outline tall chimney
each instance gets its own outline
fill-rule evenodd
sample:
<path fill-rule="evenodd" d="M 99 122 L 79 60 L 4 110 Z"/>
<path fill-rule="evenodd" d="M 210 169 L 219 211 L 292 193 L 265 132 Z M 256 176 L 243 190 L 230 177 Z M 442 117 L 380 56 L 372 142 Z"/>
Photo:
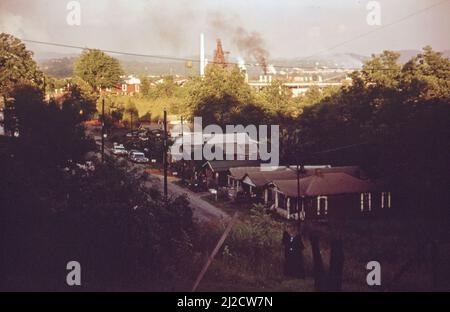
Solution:
<path fill-rule="evenodd" d="M 205 54 L 204 39 L 204 35 L 202 32 L 200 35 L 200 76 L 202 76 L 203 77 L 205 73 Z"/>

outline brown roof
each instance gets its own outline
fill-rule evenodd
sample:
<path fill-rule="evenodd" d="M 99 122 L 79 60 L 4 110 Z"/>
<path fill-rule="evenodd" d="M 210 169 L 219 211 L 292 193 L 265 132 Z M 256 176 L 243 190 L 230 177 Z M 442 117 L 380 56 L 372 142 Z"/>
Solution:
<path fill-rule="evenodd" d="M 246 176 L 249 178 L 256 187 L 260 187 L 270 183 L 275 180 L 285 180 L 296 179 L 297 176 L 296 171 L 285 167 L 281 167 L 280 169 L 276 169 L 271 171 L 258 171 L 248 172 Z"/>
<path fill-rule="evenodd" d="M 255 167 L 260 165 L 260 161 L 258 160 L 213 160 L 207 162 L 203 164 L 203 168 L 204 167 L 208 165 L 214 172 L 218 172 L 227 171 L 231 169 L 231 168 L 240 167 Z"/>
<path fill-rule="evenodd" d="M 305 172 L 307 175 L 311 175 L 323 173 L 341 172 L 346 173 L 354 177 L 361 178 L 365 177 L 364 173 L 359 166 L 339 166 L 335 167 L 327 166 L 319 167 L 321 166 L 313 166 L 309 168 L 305 165 Z M 295 170 L 296 166 L 291 166 L 289 167 Z"/>
<path fill-rule="evenodd" d="M 300 196 L 304 197 L 324 195 L 332 195 L 350 193 L 359 193 L 371 191 L 382 190 L 384 185 L 381 181 L 365 180 L 357 178 L 343 172 L 331 172 L 327 173 L 325 172 L 320 174 L 307 176 L 300 179 Z M 288 196 L 297 197 L 297 182 L 296 178 L 291 180 L 274 180 L 273 182 L 281 192 Z"/>
<path fill-rule="evenodd" d="M 230 168 L 230 175 L 234 178 L 239 180 L 243 179 L 248 172 L 259 171 L 261 167 L 259 166 L 253 166 L 251 167 L 240 167 Z"/>

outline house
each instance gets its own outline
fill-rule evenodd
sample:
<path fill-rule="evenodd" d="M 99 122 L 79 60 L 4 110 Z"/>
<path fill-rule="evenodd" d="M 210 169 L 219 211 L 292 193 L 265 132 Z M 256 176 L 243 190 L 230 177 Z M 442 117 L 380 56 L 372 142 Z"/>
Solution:
<path fill-rule="evenodd" d="M 121 92 L 124 95 L 132 95 L 140 92 L 140 83 L 141 83 L 140 79 L 136 78 L 132 76 L 128 76 L 128 77 L 124 79 L 120 82 Z"/>
<path fill-rule="evenodd" d="M 209 161 L 203 164 L 201 176 L 204 183 L 207 188 L 218 187 L 226 187 L 230 173 L 230 168 L 243 167 L 259 167 L 261 161 L 257 160 L 215 160 Z"/>
<path fill-rule="evenodd" d="M 275 179 L 295 179 L 297 174 L 296 171 L 288 167 L 282 166 L 275 166 L 270 168 L 257 166 L 259 167 L 245 167 L 231 168 L 228 178 L 229 193 L 229 197 L 235 198 L 239 192 L 243 193 L 246 198 L 258 201 L 262 201 L 267 204 L 271 198 L 271 192 L 269 192 L 269 184 Z"/>
<path fill-rule="evenodd" d="M 258 141 L 251 139 L 249 135 L 245 132 L 239 133 L 213 133 L 191 132 L 184 132 L 183 135 L 179 134 L 174 141 L 173 146 L 178 147 L 184 146 L 185 151 L 189 147 L 192 153 L 195 150 L 201 150 L 201 155 L 203 155 L 205 150 L 215 155 L 217 160 L 227 159 L 230 160 L 241 159 L 250 160 L 254 160 L 258 159 Z M 181 156 L 181 149 L 175 148 L 170 150 L 173 156 Z"/>
<path fill-rule="evenodd" d="M 357 166 L 349 166 L 335 167 L 327 166 L 305 166 L 297 173 L 297 166 L 283 166 L 273 167 L 271 171 L 262 170 L 260 166 L 230 168 L 228 178 L 228 193 L 230 198 L 236 199 L 240 193 L 253 202 L 263 203 L 279 214 L 287 218 L 320 218 L 354 216 L 363 214 L 374 213 L 386 210 L 392 206 L 392 198 L 384 180 L 370 180 L 364 172 Z M 297 206 L 297 197 L 299 201 Z"/>
<path fill-rule="evenodd" d="M 386 210 L 391 208 L 392 202 L 391 194 L 387 189 L 386 181 L 378 180 L 361 179 L 344 172 L 336 172 L 317 171 L 312 175 L 308 175 L 304 176 L 299 179 L 283 180 L 273 180 L 273 192 L 274 202 L 271 208 L 281 215 L 287 218 L 301 219 L 324 218 L 342 218 L 350 216 L 357 216 L 363 214 L 369 214 Z"/>
<path fill-rule="evenodd" d="M 106 92 L 113 93 L 119 95 L 133 95 L 140 92 L 140 86 L 141 82 L 140 79 L 135 77 L 131 75 L 125 77 L 121 77 L 121 79 L 117 84 L 117 85 L 112 88 L 105 88 Z"/>
<path fill-rule="evenodd" d="M 267 205 L 273 204 L 273 198 L 271 189 L 273 180 L 282 180 L 297 179 L 297 166 L 280 166 L 266 167 L 263 169 L 259 166 L 257 167 L 242 167 L 230 169 L 230 174 L 228 178 L 229 195 L 232 199 L 237 192 L 242 192 L 249 197 L 259 199 Z M 327 169 L 332 167 L 328 165 L 322 165 L 318 166 L 306 166 L 302 168 L 303 172 L 299 173 L 299 177 L 303 177 L 311 174 L 318 169 Z"/>

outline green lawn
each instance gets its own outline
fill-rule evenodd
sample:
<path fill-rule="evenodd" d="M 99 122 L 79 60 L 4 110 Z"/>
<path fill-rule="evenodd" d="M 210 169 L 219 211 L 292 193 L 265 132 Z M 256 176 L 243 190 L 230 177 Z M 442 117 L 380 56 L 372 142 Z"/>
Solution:
<path fill-rule="evenodd" d="M 140 116 L 144 116 L 147 112 L 150 112 L 153 120 L 156 120 L 163 117 L 163 112 L 166 107 L 168 114 L 179 114 L 181 109 L 183 108 L 183 100 L 179 98 L 166 98 L 152 99 L 146 98 L 139 96 L 114 96 L 114 102 L 122 104 L 126 107 L 130 100 L 132 102 L 136 105 Z"/>

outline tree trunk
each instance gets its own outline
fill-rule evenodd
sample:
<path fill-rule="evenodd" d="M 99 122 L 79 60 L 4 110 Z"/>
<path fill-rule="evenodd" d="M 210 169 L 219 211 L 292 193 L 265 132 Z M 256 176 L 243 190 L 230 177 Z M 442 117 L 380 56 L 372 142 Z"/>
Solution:
<path fill-rule="evenodd" d="M 342 280 L 344 260 L 344 255 L 342 241 L 338 239 L 332 241 L 331 247 L 330 266 L 328 280 L 328 290 L 333 291 L 341 291 L 342 287 Z"/>

